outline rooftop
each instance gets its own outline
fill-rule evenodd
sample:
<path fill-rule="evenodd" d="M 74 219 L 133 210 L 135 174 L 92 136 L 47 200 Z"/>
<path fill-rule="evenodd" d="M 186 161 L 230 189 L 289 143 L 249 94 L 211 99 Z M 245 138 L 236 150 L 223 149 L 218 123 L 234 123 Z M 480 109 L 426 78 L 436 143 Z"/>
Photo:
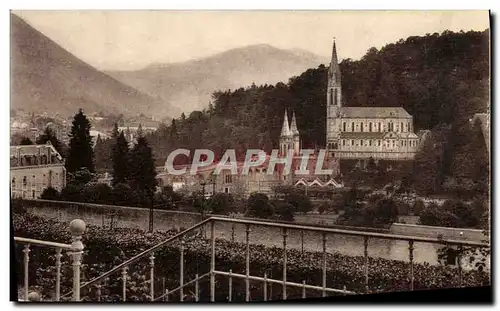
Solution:
<path fill-rule="evenodd" d="M 400 107 L 342 107 L 340 113 L 343 118 L 411 118 L 411 116 L 404 108 Z"/>

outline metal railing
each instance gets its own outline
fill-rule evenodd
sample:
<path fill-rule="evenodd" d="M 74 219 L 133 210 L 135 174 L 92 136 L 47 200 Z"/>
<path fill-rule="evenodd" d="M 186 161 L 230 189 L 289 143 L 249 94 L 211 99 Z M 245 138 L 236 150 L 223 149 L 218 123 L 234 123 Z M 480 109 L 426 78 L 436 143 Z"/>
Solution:
<path fill-rule="evenodd" d="M 59 298 L 59 285 L 56 286 L 56 300 L 73 295 L 73 300 L 80 301 L 80 291 L 85 288 L 90 291 L 95 288 L 97 302 L 102 300 L 102 286 L 106 287 L 111 276 L 117 275 L 120 283 L 120 300 L 125 301 L 129 298 L 127 294 L 128 286 L 135 286 L 129 283 L 129 269 L 133 269 L 133 265 L 142 260 L 146 261 L 147 276 L 143 273 L 142 277 L 147 285 L 149 293 L 147 299 L 151 301 L 166 301 L 178 294 L 180 302 L 185 300 L 184 290 L 189 286 L 195 286 L 194 301 L 200 301 L 200 282 L 208 281 L 209 287 L 208 292 L 210 301 L 216 301 L 216 277 L 224 277 L 228 282 L 228 301 L 234 301 L 233 296 L 235 289 L 233 285 L 233 280 L 244 280 L 244 301 L 251 301 L 251 292 L 250 281 L 257 282 L 263 286 L 261 294 L 257 294 L 259 298 L 265 301 L 272 297 L 272 284 L 281 285 L 280 299 L 286 300 L 289 296 L 287 288 L 301 289 L 301 297 L 306 298 L 307 290 L 312 290 L 320 294 L 324 297 L 330 294 L 350 295 L 361 293 L 347 290 L 345 284 L 339 288 L 328 287 L 327 243 L 329 235 L 340 235 L 362 237 L 364 249 L 363 256 L 364 293 L 369 293 L 369 260 L 370 256 L 368 249 L 370 239 L 395 240 L 408 242 L 408 267 L 409 291 L 414 290 L 414 246 L 417 242 L 438 244 L 448 246 L 458 246 L 460 251 L 465 247 L 489 248 L 489 243 L 468 241 L 446 240 L 437 238 L 417 237 L 371 232 L 367 232 L 297 225 L 282 223 L 219 217 L 211 217 L 155 245 L 85 283 L 80 284 L 79 277 L 79 269 L 81 262 L 81 252 L 84 248 L 80 241 L 83 230 L 75 230 L 75 226 L 70 226 L 75 241 L 70 245 L 19 238 L 15 242 L 27 244 L 39 244 L 58 249 L 71 250 L 73 258 L 73 290 Z M 321 284 L 306 284 L 306 281 L 288 280 L 287 275 L 288 266 L 287 249 L 288 237 L 291 231 L 306 232 L 314 232 L 320 234 L 322 248 L 322 259 L 318 264 L 321 268 Z M 251 257 L 250 249 L 252 228 L 259 227 L 271 227 L 280 229 L 282 237 L 282 272 L 280 280 L 269 277 L 267 273 L 260 275 L 251 275 L 250 270 Z M 244 273 L 233 273 L 232 269 L 225 271 L 216 268 L 216 243 L 222 239 L 216 239 L 215 225 L 219 223 L 230 223 L 244 226 L 245 237 L 244 241 L 245 251 Z M 192 233 L 199 233 L 198 229 L 204 229 L 206 225 L 210 225 L 209 249 L 209 271 L 205 273 L 197 273 L 193 279 L 186 281 L 185 256 L 186 252 L 185 243 Z M 162 247 L 171 246 L 175 242 L 179 242 L 179 274 L 178 285 L 169 290 L 170 285 L 160 290 L 154 287 L 160 279 L 155 273 L 156 255 L 160 252 Z M 460 259 L 458 265 L 459 286 L 462 286 L 462 269 Z M 27 274 L 25 274 L 25 299 L 28 300 L 28 293 Z M 25 254 L 25 268 L 29 259 L 29 245 L 28 250 Z M 56 258 L 56 266 L 60 264 L 60 260 Z M 173 264 L 169 260 L 168 267 Z M 220 289 L 222 285 L 218 283 Z"/>
<path fill-rule="evenodd" d="M 39 240 L 20 237 L 14 237 L 14 243 L 24 245 L 23 254 L 24 252 L 23 263 L 24 273 L 23 298 L 18 301 L 36 301 L 40 300 L 40 295 L 35 292 L 29 292 L 29 267 L 31 247 L 33 245 L 51 248 L 55 250 L 56 284 L 55 287 L 55 301 L 60 301 L 61 275 L 61 259 L 63 256 L 62 251 L 67 251 L 72 260 L 73 280 L 73 292 L 72 301 L 80 301 L 80 273 L 81 261 L 84 247 L 81 241 L 83 232 L 84 234 L 86 227 L 86 223 L 79 219 L 75 219 L 69 224 L 69 228 L 72 238 L 72 244 L 66 244 L 48 241 Z"/>

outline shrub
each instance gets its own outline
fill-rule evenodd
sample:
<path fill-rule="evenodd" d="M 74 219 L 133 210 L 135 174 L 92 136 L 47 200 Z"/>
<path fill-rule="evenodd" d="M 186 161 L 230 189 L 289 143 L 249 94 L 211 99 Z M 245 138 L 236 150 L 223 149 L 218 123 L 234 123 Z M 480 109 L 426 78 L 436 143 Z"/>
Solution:
<path fill-rule="evenodd" d="M 49 188 L 45 188 L 40 197 L 40 199 L 47 200 L 59 200 L 61 195 L 59 192 L 59 191 L 52 187 L 47 187 Z"/>
<path fill-rule="evenodd" d="M 269 218 L 274 215 L 274 211 L 273 207 L 270 203 L 268 198 L 266 194 L 260 193 L 252 193 L 249 197 L 247 201 L 247 209 L 245 214 L 248 216 L 262 218 Z"/>

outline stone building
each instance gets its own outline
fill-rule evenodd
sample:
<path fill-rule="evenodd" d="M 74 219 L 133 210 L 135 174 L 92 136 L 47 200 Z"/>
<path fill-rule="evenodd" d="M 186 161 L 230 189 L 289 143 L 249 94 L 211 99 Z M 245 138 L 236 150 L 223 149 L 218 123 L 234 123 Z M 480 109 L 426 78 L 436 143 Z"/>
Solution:
<path fill-rule="evenodd" d="M 10 163 L 11 197 L 17 197 L 34 199 L 39 197 L 45 188 L 52 187 L 60 191 L 65 187 L 66 181 L 66 171 L 64 165 L 64 161 L 62 157 L 50 143 L 43 145 L 34 145 L 10 146 Z"/>
<path fill-rule="evenodd" d="M 328 73 L 326 127 L 326 137 L 327 147 L 330 156 L 340 159 L 353 159 L 365 161 L 371 157 L 375 160 L 413 160 L 419 145 L 419 139 L 413 129 L 413 118 L 403 107 L 345 107 L 342 95 L 341 75 L 337 57 L 336 46 L 334 41 L 330 67 Z"/>

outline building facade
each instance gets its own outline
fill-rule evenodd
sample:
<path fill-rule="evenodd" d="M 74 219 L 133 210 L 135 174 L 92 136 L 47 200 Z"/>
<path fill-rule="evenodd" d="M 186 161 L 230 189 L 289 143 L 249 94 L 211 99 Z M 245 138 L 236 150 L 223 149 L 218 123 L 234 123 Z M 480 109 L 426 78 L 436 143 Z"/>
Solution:
<path fill-rule="evenodd" d="M 52 145 L 49 143 L 45 145 L 34 145 L 10 146 L 10 161 L 11 197 L 16 197 L 34 199 L 38 198 L 47 187 L 52 187 L 60 191 L 66 186 L 66 171 L 64 165 L 64 160 Z"/>
<path fill-rule="evenodd" d="M 367 159 L 372 158 L 376 160 L 413 160 L 419 145 L 419 137 L 415 134 L 413 126 L 413 118 L 403 107 L 344 107 L 342 95 L 341 76 L 337 55 L 336 46 L 334 41 L 330 67 L 328 73 L 326 127 L 326 136 L 327 148 L 330 156 L 340 159 Z"/>

